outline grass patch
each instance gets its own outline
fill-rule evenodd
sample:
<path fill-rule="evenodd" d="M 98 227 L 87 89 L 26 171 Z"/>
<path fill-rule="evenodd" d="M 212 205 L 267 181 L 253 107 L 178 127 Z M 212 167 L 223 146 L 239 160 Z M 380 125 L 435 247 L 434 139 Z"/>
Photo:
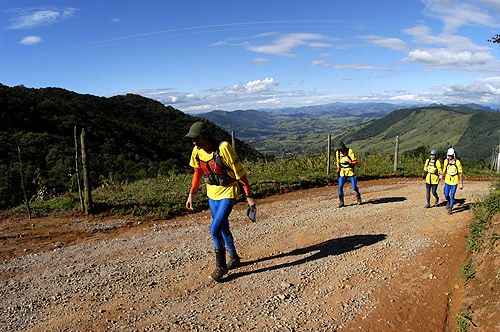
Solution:
<path fill-rule="evenodd" d="M 473 324 L 472 319 L 472 311 L 470 307 L 468 307 L 464 309 L 458 314 L 457 313 L 456 322 L 456 331 L 459 332 L 467 332 Z"/>
<path fill-rule="evenodd" d="M 464 264 L 460 267 L 460 275 L 463 281 L 466 282 L 474 277 L 476 273 L 475 268 L 474 268 L 472 259 L 470 259 Z"/>
<path fill-rule="evenodd" d="M 494 215 L 500 212 L 500 177 L 497 178 L 493 189 L 487 197 L 481 202 L 473 207 L 474 215 L 474 219 L 469 225 L 469 234 L 467 238 L 467 248 L 470 252 L 479 253 L 483 245 L 484 237 L 483 235 L 485 230 L 491 225 L 491 220 Z"/>
<path fill-rule="evenodd" d="M 500 239 L 500 234 L 494 233 L 492 234 L 491 234 L 489 242 L 490 242 L 490 246 L 493 246 L 494 245 L 496 241 Z"/>
<path fill-rule="evenodd" d="M 92 194 L 96 213 L 109 213 L 140 216 L 145 215 L 155 215 L 161 218 L 168 218 L 186 213 L 185 203 L 191 182 L 192 173 L 173 173 L 133 182 L 111 183 L 93 190 Z M 331 158 L 330 174 L 326 175 L 326 153 L 321 154 L 299 155 L 276 158 L 268 161 L 244 162 L 244 166 L 251 182 L 256 196 L 260 198 L 301 189 L 323 186 L 336 183 L 337 179 L 334 154 Z M 396 176 L 411 177 L 421 176 L 425 159 L 421 157 L 400 156 L 398 171 L 393 173 L 393 157 L 389 155 L 378 154 L 366 155 L 361 154 L 357 157 L 360 162 L 356 169 L 358 180 L 363 180 Z M 45 215 L 56 212 L 69 211 L 79 211 L 80 204 L 78 195 L 71 193 L 45 201 L 32 202 L 32 206 L 34 215 Z M 200 185 L 199 191 L 194 199 L 194 208 L 200 211 L 208 208 L 204 185 Z M 25 206 L 19 206 L 13 210 L 20 212 L 26 211 Z M 493 173 L 489 172 L 483 175 L 491 177 Z M 468 173 L 468 167 L 464 169 Z"/>
<path fill-rule="evenodd" d="M 77 211 L 80 206 L 80 202 L 79 197 L 76 193 L 66 193 L 66 194 L 59 196 L 46 200 L 38 200 L 30 201 L 30 207 L 32 212 L 32 216 L 42 216 L 54 213 Z M 26 213 L 27 209 L 26 204 L 21 205 L 16 207 L 10 210 L 17 213 Z"/>
<path fill-rule="evenodd" d="M 497 176 L 492 189 L 488 196 L 473 206 L 474 217 L 469 226 L 469 233 L 466 245 L 468 250 L 473 254 L 471 259 L 461 266 L 460 271 L 460 275 L 464 283 L 475 277 L 476 273 L 477 259 L 478 255 L 482 250 L 487 255 L 495 243 L 500 237 L 498 233 L 494 233 L 485 240 L 485 234 L 491 225 L 491 221 L 494 215 L 500 212 L 500 177 Z M 471 327 L 475 325 L 472 319 L 472 313 L 471 306 L 469 306 L 456 315 L 456 330 L 459 332 L 467 332 Z M 472 290 L 472 293 L 477 296 L 476 290 Z M 496 278 L 499 278 L 498 273 Z"/>

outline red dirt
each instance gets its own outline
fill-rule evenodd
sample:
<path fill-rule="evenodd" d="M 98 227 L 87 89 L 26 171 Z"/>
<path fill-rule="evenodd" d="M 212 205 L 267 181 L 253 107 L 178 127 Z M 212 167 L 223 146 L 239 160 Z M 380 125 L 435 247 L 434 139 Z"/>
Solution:
<path fill-rule="evenodd" d="M 471 218 L 471 211 L 466 209 L 448 216 L 443 208 L 424 209 L 421 183 L 413 179 L 385 179 L 359 183 L 365 204 L 358 207 L 352 204 L 353 197 L 346 198 L 347 208 L 336 209 L 335 188 L 329 187 L 298 191 L 259 200 L 258 224 L 251 224 L 244 217 L 245 206 L 238 204 L 232 214 L 232 226 L 244 264 L 240 269 L 231 272 L 226 282 L 214 286 L 205 279 L 212 266 L 208 233 L 209 211 L 168 220 L 150 221 L 127 217 L 105 216 L 52 216 L 28 220 L 22 216 L 11 216 L 0 221 L 0 258 L 5 263 L 35 253 L 49 253 L 55 249 L 62 254 L 83 244 L 92 244 L 101 249 L 107 240 L 115 239 L 127 244 L 140 236 L 147 240 L 157 234 L 178 234 L 181 246 L 200 241 L 206 251 L 175 268 L 153 272 L 153 277 L 163 281 L 158 289 L 154 286 L 144 294 L 137 293 L 135 286 L 124 280 L 117 295 L 101 306 L 97 315 L 94 299 L 89 295 L 70 296 L 63 307 L 54 300 L 42 310 L 51 318 L 37 321 L 29 328 L 34 331 L 60 330 L 64 325 L 80 330 L 155 330 L 155 326 L 167 330 L 215 330 L 212 317 L 201 308 L 211 304 L 218 315 L 241 318 L 239 311 L 245 310 L 246 316 L 256 318 L 251 323 L 240 320 L 232 325 L 222 319 L 221 330 L 300 330 L 323 331 L 337 330 L 358 331 L 453 331 L 463 286 L 458 271 L 465 258 L 465 238 L 467 221 Z M 101 266 L 115 260 L 134 262 L 138 255 L 172 251 L 180 244 L 161 242 L 149 244 L 138 252 L 103 251 L 101 259 L 87 262 L 89 266 Z M 465 206 L 487 190 L 489 183 L 485 182 L 466 183 L 466 191 L 457 193 L 459 197 L 466 197 Z M 382 237 L 371 235 L 371 242 L 348 249 L 340 245 L 365 234 L 387 234 Z M 19 279 L 28 272 L 18 268 L 3 271 L 0 275 L 1 282 Z M 270 232 L 263 229 L 256 239 L 246 236 L 264 225 L 269 225 Z M 70 313 L 67 307 L 80 307 L 81 311 Z M 200 238 L 197 234 L 200 227 L 207 231 Z M 485 307 L 485 317 L 495 308 Z M 487 289 L 492 283 L 476 285 Z M 168 300 L 164 310 L 157 307 Z M 87 318 L 89 312 L 93 312 L 94 318 Z M 222 296 L 217 305 L 213 301 Z M 185 235 L 194 231 L 194 237 Z M 89 273 L 85 267 L 81 274 Z M 162 264 L 168 258 L 156 262 Z M 498 263 L 498 250 L 495 257 Z"/>

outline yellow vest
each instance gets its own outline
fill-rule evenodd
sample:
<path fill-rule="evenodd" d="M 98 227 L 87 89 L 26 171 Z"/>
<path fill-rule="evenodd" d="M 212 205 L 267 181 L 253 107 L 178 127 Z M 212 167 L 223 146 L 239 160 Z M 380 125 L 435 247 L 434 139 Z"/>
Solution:
<path fill-rule="evenodd" d="M 219 154 L 223 163 L 227 168 L 228 175 L 238 180 L 246 174 L 241 163 L 233 147 L 227 142 L 222 142 L 219 147 Z M 207 191 L 207 195 L 210 199 L 217 200 L 228 198 L 238 199 L 240 194 L 238 181 L 236 181 L 227 186 L 223 186 L 206 184 Z M 208 153 L 206 151 L 195 146 L 192 152 L 189 165 L 194 168 L 201 168 L 198 160 L 208 162 L 214 158 L 214 152 Z"/>
<path fill-rule="evenodd" d="M 336 150 L 337 173 L 338 172 L 340 176 L 354 176 L 354 170 L 353 168 L 349 166 L 349 161 L 355 161 L 356 159 L 353 150 L 349 148 L 347 154 L 344 155 L 340 150 Z"/>
<path fill-rule="evenodd" d="M 454 163 L 450 163 L 447 158 L 444 162 L 443 170 L 446 174 L 445 179 L 445 183 L 449 185 L 456 185 L 458 184 L 460 179 L 459 178 L 461 173 L 463 172 L 460 160 L 456 159 L 455 158 Z"/>
<path fill-rule="evenodd" d="M 430 158 L 426 160 L 424 167 L 424 171 L 428 172 L 427 173 L 426 178 L 426 183 L 429 184 L 438 184 L 439 182 L 439 175 L 442 174 L 441 162 L 437 159 L 436 158 L 433 162 Z"/>

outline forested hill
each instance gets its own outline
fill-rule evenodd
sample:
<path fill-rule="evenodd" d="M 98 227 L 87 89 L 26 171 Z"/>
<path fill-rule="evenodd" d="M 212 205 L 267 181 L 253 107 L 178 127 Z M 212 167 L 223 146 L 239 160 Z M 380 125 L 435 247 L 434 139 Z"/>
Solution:
<path fill-rule="evenodd" d="M 336 141 L 343 140 L 361 152 L 372 152 L 393 153 L 395 138 L 398 134 L 400 138 L 400 151 L 405 152 L 434 149 L 444 151 L 452 145 L 462 159 L 489 161 L 493 150 L 500 138 L 500 112 L 485 111 L 468 105 L 450 106 L 434 105 L 426 107 L 402 109 L 394 111 L 382 118 L 371 121 L 354 130 L 345 133 L 337 137 Z"/>
<path fill-rule="evenodd" d="M 109 98 L 80 94 L 57 88 L 47 88 L 37 89 L 21 87 L 10 87 L 0 84 L 0 209 L 19 203 L 22 193 L 20 189 L 17 148 L 20 146 L 29 194 L 38 193 L 42 195 L 68 191 L 75 185 L 70 176 L 75 170 L 73 129 L 75 125 L 86 130 L 92 179 L 94 186 L 113 181 L 131 181 L 167 173 L 173 170 L 186 169 L 193 143 L 184 136 L 193 122 L 201 120 L 159 102 L 136 95 L 117 96 Z M 245 143 L 237 140 L 237 151 L 242 159 L 254 159 L 261 155 Z M 229 134 L 213 124 L 214 131 L 224 140 L 230 140 Z"/>

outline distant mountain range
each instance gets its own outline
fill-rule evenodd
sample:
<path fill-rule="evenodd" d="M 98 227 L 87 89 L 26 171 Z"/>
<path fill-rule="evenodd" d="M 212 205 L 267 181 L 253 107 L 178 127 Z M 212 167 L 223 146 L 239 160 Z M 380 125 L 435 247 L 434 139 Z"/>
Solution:
<path fill-rule="evenodd" d="M 303 115 L 327 115 L 350 116 L 380 117 L 394 110 L 405 107 L 404 105 L 385 103 L 364 102 L 358 103 L 353 103 L 336 102 L 327 104 L 296 107 L 288 107 L 273 109 L 264 109 L 264 110 L 275 114 L 292 115 L 296 114 Z"/>
<path fill-rule="evenodd" d="M 420 147 L 446 148 L 453 145 L 469 157 L 483 159 L 488 158 L 495 143 L 498 143 L 500 126 L 500 112 L 477 104 L 463 104 L 445 105 L 435 104 L 424 107 L 403 107 L 399 105 L 383 103 L 333 103 L 306 107 L 260 110 L 214 111 L 199 115 L 229 131 L 234 130 L 237 137 L 248 142 L 262 152 L 276 154 L 295 154 L 307 152 L 325 151 L 327 134 L 333 134 L 335 143 L 343 139 L 362 152 L 383 152 L 392 153 L 395 136 L 400 135 L 402 153 Z"/>

